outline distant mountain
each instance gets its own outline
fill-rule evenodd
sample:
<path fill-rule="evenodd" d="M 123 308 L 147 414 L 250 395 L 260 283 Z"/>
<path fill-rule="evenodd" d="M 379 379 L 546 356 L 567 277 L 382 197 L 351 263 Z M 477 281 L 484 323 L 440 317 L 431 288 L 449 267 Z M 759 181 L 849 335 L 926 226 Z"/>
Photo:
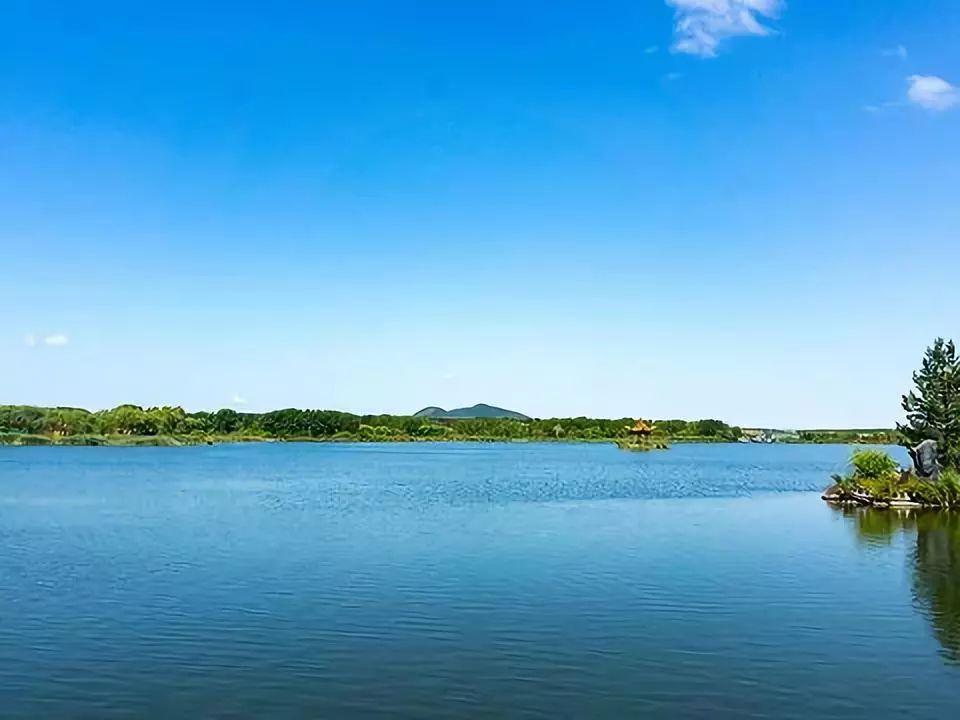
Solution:
<path fill-rule="evenodd" d="M 521 413 L 481 403 L 467 408 L 459 408 L 447 411 L 434 405 L 423 409 L 414 414 L 414 417 L 420 417 L 438 419 L 465 419 L 488 418 L 502 418 L 528 421 L 533 419 Z"/>
<path fill-rule="evenodd" d="M 445 415 L 447 411 L 442 408 L 434 406 L 429 406 L 419 411 L 412 416 L 415 417 L 425 417 L 429 418 L 434 417 L 441 417 Z"/>

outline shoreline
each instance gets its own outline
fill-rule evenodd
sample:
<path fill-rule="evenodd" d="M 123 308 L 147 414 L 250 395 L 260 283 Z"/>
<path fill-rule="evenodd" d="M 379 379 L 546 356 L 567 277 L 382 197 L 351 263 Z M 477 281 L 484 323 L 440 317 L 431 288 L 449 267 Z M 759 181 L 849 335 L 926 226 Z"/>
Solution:
<path fill-rule="evenodd" d="M 125 448 L 148 447 L 186 447 L 267 443 L 357 444 L 467 443 L 554 444 L 620 444 L 624 438 L 535 438 L 485 437 L 457 437 L 453 438 L 404 436 L 370 437 L 270 437 L 235 435 L 113 435 L 56 436 L 25 434 L 2 434 L 0 438 L 0 447 L 102 447 Z M 874 443 L 826 441 L 798 441 L 786 440 L 773 443 L 745 443 L 733 440 L 689 436 L 685 437 L 669 437 L 664 440 L 670 444 L 749 445 L 837 445 L 856 446 Z"/>

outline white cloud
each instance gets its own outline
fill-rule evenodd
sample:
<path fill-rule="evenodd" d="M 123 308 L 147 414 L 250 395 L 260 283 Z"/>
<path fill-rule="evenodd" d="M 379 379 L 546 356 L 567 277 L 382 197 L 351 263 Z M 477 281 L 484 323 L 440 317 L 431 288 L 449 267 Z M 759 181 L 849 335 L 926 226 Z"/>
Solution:
<path fill-rule="evenodd" d="M 762 22 L 766 19 L 774 19 L 778 17 L 784 4 L 782 0 L 665 0 L 668 6 L 675 8 L 675 37 L 672 49 L 677 52 L 705 57 L 714 57 L 721 42 L 728 38 L 739 36 L 769 36 L 773 31 Z"/>
<path fill-rule="evenodd" d="M 231 405 L 236 406 L 242 406 L 247 404 L 247 399 L 242 396 L 238 393 L 233 393 L 231 400 Z"/>
<path fill-rule="evenodd" d="M 904 45 L 898 44 L 897 46 L 883 50 L 882 53 L 884 57 L 896 57 L 902 60 L 906 60 L 908 57 L 908 50 Z"/>
<path fill-rule="evenodd" d="M 29 347 L 34 347 L 37 343 L 36 337 L 32 334 L 27 334 L 24 338 L 24 344 Z"/>
<path fill-rule="evenodd" d="M 659 48 L 657 45 L 650 45 L 645 48 L 644 51 L 645 54 L 654 54 L 658 52 Z"/>
<path fill-rule="evenodd" d="M 665 80 L 670 81 L 675 81 L 680 79 L 684 76 L 679 72 L 668 72 L 664 77 Z"/>
<path fill-rule="evenodd" d="M 931 111 L 944 111 L 960 103 L 960 91 L 954 86 L 942 78 L 934 76 L 913 75 L 907 78 L 908 86 L 907 96 L 910 102 Z"/>

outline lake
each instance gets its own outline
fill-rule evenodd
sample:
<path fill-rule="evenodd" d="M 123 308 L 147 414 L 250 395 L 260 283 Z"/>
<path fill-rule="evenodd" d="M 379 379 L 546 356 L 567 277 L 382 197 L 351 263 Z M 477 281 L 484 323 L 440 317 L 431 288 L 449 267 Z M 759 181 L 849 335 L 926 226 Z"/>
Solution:
<path fill-rule="evenodd" d="M 268 717 L 727 718 L 942 718 L 955 716 L 960 698 L 960 520 L 952 515 L 836 510 L 818 499 L 832 472 L 843 471 L 849 446 L 677 445 L 671 451 L 641 454 L 593 444 L 258 444 L 178 448 L 0 448 L 0 713 L 5 717 Z"/>

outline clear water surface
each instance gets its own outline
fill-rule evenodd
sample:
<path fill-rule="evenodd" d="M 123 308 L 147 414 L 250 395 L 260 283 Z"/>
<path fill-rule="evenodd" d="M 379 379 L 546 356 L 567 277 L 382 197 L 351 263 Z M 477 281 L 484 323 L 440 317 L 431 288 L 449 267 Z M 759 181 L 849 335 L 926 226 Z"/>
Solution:
<path fill-rule="evenodd" d="M 680 445 L 665 453 L 633 454 L 605 445 L 519 444 L 314 445 L 267 444 L 187 448 L 0 448 L 0 713 L 4 717 L 382 717 L 623 718 L 627 717 L 954 718 L 960 706 L 960 519 L 951 515 L 840 511 L 821 503 L 818 493 L 844 464 L 850 448 L 829 446 Z"/>

